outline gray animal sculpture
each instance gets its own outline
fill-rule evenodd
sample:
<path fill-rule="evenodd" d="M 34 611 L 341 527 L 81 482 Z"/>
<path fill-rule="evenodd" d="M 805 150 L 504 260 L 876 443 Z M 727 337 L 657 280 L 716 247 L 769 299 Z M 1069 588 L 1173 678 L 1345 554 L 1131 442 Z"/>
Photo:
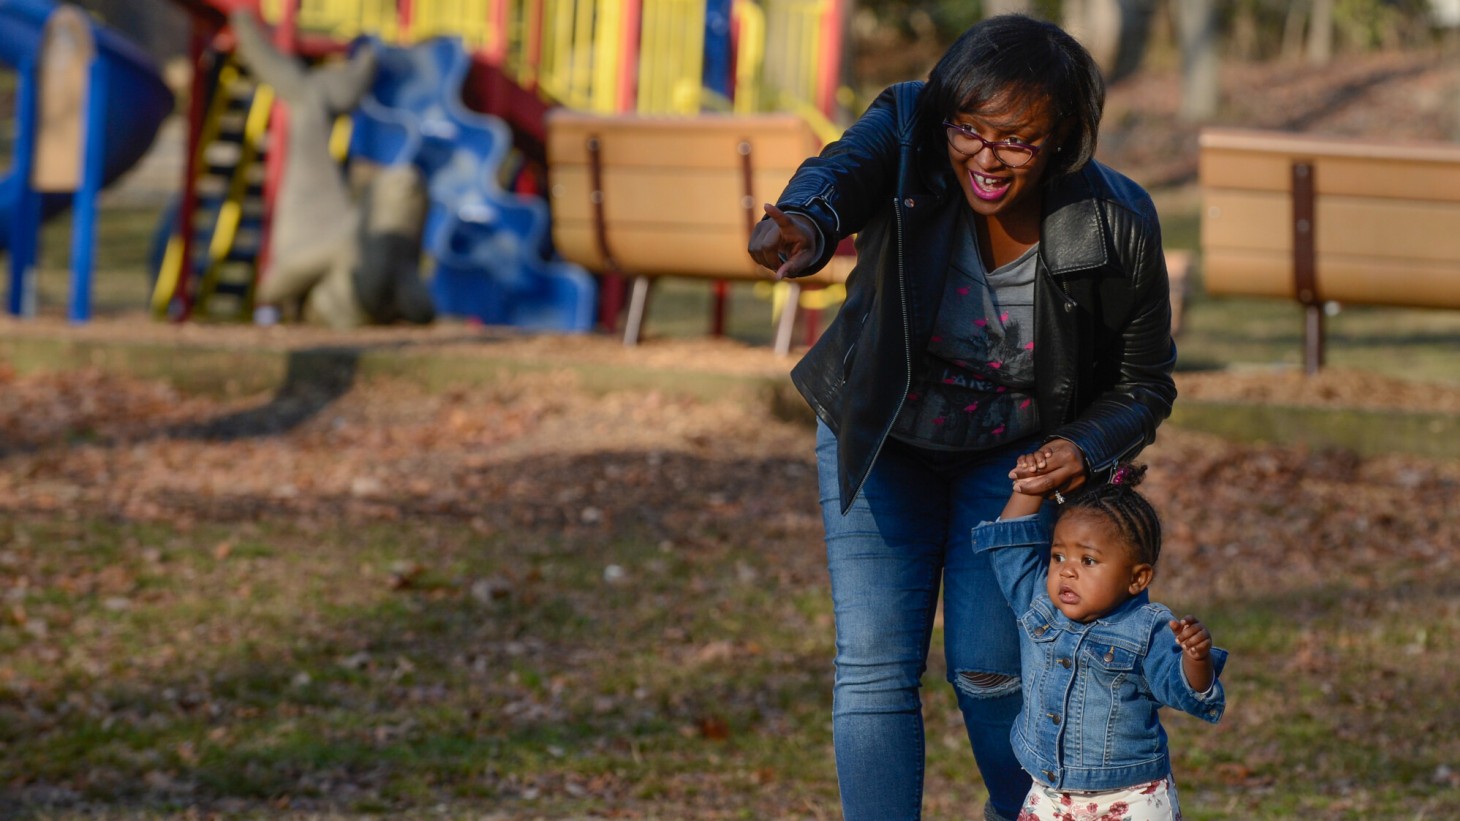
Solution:
<path fill-rule="evenodd" d="M 289 110 L 287 158 L 275 196 L 270 245 L 270 262 L 255 294 L 259 303 L 288 307 L 303 301 L 302 318 L 307 322 L 341 328 L 397 322 L 428 323 L 436 317 L 432 297 L 420 276 L 421 236 L 427 205 L 425 184 L 419 170 L 410 165 L 385 167 L 371 174 L 357 197 L 329 151 L 329 136 L 336 117 L 352 110 L 369 88 L 376 71 L 376 55 L 368 45 L 357 50 L 346 62 L 309 68 L 275 48 L 267 32 L 251 12 L 237 11 L 230 17 L 241 58 L 259 80 L 270 85 Z"/>

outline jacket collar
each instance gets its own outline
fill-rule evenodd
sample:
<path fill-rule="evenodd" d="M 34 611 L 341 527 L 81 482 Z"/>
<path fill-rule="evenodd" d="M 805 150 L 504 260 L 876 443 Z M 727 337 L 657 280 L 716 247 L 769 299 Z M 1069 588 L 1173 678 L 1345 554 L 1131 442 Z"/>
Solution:
<path fill-rule="evenodd" d="M 1077 622 L 1070 619 L 1054 604 L 1045 591 L 1040 590 L 1029 606 L 1037 613 L 1044 622 L 1067 633 L 1080 634 L 1102 627 L 1118 626 L 1126 615 L 1150 604 L 1149 591 L 1142 591 L 1124 602 L 1112 611 L 1090 622 Z"/>
<path fill-rule="evenodd" d="M 1041 242 L 1040 253 L 1047 268 L 1052 274 L 1058 275 L 1102 267 L 1108 262 L 1111 247 L 1110 232 L 1101 203 L 1105 198 L 1105 187 L 1099 183 L 1103 167 L 1092 160 L 1083 170 L 1067 177 L 1046 194 L 1045 209 L 1041 231 L 1041 237 L 1060 237 L 1060 242 Z"/>
<path fill-rule="evenodd" d="M 1112 242 L 1102 203 L 1110 193 L 1104 181 L 1104 167 L 1092 159 L 1082 170 L 1066 177 L 1046 193 L 1041 230 L 1041 238 L 1058 237 L 1058 242 L 1041 242 L 1039 252 L 1047 270 L 1055 276 L 1102 267 L 1108 263 Z M 940 201 L 961 192 L 944 158 L 932 156 L 919 147 L 920 178 L 928 192 Z"/>

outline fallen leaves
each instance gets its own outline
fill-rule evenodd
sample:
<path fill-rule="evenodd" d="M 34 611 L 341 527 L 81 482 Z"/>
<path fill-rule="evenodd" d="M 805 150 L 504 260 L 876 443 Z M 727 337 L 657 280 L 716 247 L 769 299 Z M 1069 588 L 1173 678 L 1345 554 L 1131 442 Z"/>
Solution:
<path fill-rule="evenodd" d="M 638 390 L 588 391 L 554 373 L 431 394 L 404 380 L 368 379 L 299 416 L 267 395 L 226 399 L 182 396 L 156 383 L 93 372 L 5 376 L 0 408 L 0 640 L 11 642 L 0 668 L 0 705 L 37 739 L 61 732 L 77 717 L 140 736 L 156 725 L 202 723 L 195 735 L 156 746 L 158 757 L 21 778 L 26 796 L 58 806 L 126 785 L 164 801 L 207 800 L 216 811 L 316 810 L 338 801 L 382 802 L 390 777 L 360 762 L 251 761 L 227 788 L 197 782 L 220 751 L 306 747 L 415 754 L 440 737 L 480 755 L 487 739 L 513 739 L 542 757 L 530 770 L 460 773 L 453 757 L 425 774 L 513 802 L 584 800 L 617 817 L 666 817 L 664 807 L 692 807 L 684 817 L 807 803 L 799 770 L 772 755 L 721 775 L 719 765 L 762 736 L 782 745 L 809 732 L 793 711 L 818 710 L 829 689 L 831 616 L 823 606 L 825 583 L 811 431 L 740 398 L 712 401 Z M 1280 671 L 1299 681 L 1329 680 L 1378 640 L 1387 591 L 1453 573 L 1460 466 L 1452 461 L 1239 445 L 1167 426 L 1142 458 L 1151 465 L 1146 488 L 1165 518 L 1167 538 L 1158 583 L 1160 599 L 1246 602 L 1306 596 L 1342 580 L 1354 629 L 1337 634 L 1300 609 Z M 1363 735 L 1376 738 L 1417 687 L 1395 671 L 1437 664 L 1454 636 L 1441 625 L 1394 641 L 1395 665 L 1363 673 L 1375 686 L 1361 694 L 1319 691 Z M 1218 766 L 1214 778 L 1239 790 L 1269 789 L 1285 759 L 1259 750 Z M 634 744 L 640 735 L 687 746 L 705 771 L 682 772 Z M 575 770 L 583 756 L 608 755 L 672 770 L 648 787 L 634 767 Z M 1220 387 L 1250 399 L 1293 394 L 1291 384 L 1247 378 Z M 113 556 L 90 555 L 89 521 L 127 534 Z M 1318 399 L 1339 402 L 1360 388 L 1333 375 Z M 967 757 L 960 721 L 949 721 L 947 758 Z M 166 606 L 177 611 L 167 626 L 124 632 Z M 969 788 L 965 768 L 929 800 Z M 1426 783 L 1452 784 L 1452 770 L 1427 768 Z M 1182 392 L 1217 394 L 1214 377 Z M 565 741 L 552 734 L 568 726 L 587 737 Z M 332 710 L 354 718 L 314 725 Z M 1251 697 L 1232 720 L 1259 712 Z M 734 793 L 747 784 L 769 804 Z"/>

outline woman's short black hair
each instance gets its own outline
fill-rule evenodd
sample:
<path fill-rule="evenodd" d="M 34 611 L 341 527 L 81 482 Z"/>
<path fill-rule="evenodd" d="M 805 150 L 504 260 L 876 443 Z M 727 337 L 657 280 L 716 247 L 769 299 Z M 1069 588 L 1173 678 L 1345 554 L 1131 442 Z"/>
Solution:
<path fill-rule="evenodd" d="M 932 70 L 919 104 L 919 122 L 929 136 L 942 133 L 941 122 L 1009 94 L 1015 102 L 1047 102 L 1057 127 L 1056 142 L 1045 150 L 1056 150 L 1044 179 L 1052 181 L 1081 169 L 1094 155 L 1105 96 L 1104 79 L 1089 52 L 1060 26 L 1023 15 L 998 15 L 976 23 L 954 42 Z"/>

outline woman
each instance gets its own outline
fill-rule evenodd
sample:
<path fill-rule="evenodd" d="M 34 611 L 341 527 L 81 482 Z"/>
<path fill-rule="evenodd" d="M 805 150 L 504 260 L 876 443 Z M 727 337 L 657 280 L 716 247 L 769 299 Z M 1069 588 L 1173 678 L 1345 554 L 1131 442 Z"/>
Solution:
<path fill-rule="evenodd" d="M 857 234 L 858 262 L 838 317 L 793 371 L 793 380 L 818 417 L 817 454 L 837 638 L 833 715 L 836 759 L 845 818 L 890 821 L 920 817 L 924 755 L 919 690 L 942 587 L 947 668 L 990 799 L 985 817 L 1012 819 L 1029 785 L 1010 748 L 1009 729 L 1020 705 L 1019 658 L 1013 618 L 987 562 L 968 547 L 972 527 L 997 517 L 1014 477 L 1025 491 L 1059 501 L 1148 445 L 1175 398 L 1168 284 L 1157 216 L 1142 188 L 1092 159 L 1104 97 L 1104 82 L 1087 51 L 1057 26 L 1021 16 L 999 16 L 977 23 L 950 48 L 924 83 L 904 83 L 885 90 L 841 139 L 804 163 L 752 234 L 748 253 L 779 278 L 808 275 L 826 264 L 840 238 Z M 1050 455 L 1039 472 L 1016 468 L 1016 456 L 1038 447 Z"/>

